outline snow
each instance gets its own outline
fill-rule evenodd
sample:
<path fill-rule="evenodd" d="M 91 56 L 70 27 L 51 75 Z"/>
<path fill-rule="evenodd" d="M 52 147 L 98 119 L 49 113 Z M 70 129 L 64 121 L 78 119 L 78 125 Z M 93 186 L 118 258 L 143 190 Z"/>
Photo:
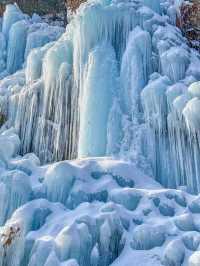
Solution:
<path fill-rule="evenodd" d="M 194 253 L 191 257 L 189 261 L 189 266 L 198 266 L 199 264 L 200 256 L 200 252 L 198 251 Z"/>
<path fill-rule="evenodd" d="M 131 243 L 131 247 L 135 250 L 148 250 L 158 246 L 162 246 L 165 241 L 165 235 L 162 229 L 162 228 L 151 226 L 143 224 L 144 225 L 138 225 L 133 232 L 133 239 Z"/>
<path fill-rule="evenodd" d="M 12 158 L 12 157 L 17 155 L 17 153 L 19 150 L 20 142 L 19 138 L 16 133 L 15 135 L 15 131 L 13 128 L 9 128 L 11 129 L 5 131 L 2 133 L 1 134 L 0 143 L 1 143 L 0 147 L 1 158 L 6 161 L 7 161 Z"/>
<path fill-rule="evenodd" d="M 10 265 L 54 265 L 99 265 L 128 265 L 132 259 L 139 265 L 165 265 L 180 265 L 181 261 L 186 265 L 193 262 L 200 243 L 199 232 L 199 197 L 191 195 L 182 190 L 165 189 L 153 179 L 145 175 L 131 163 L 110 158 L 93 158 L 59 162 L 41 167 L 37 157 L 33 154 L 28 154 L 23 157 L 13 153 L 2 166 L 0 177 L 0 193 L 3 203 L 0 207 L 1 226 L 1 243 L 0 250 L 2 254 L 0 262 Z M 13 139 L 17 135 L 12 131 L 0 135 L 0 139 Z M 10 244 L 6 244 L 11 233 L 13 235 Z M 0 156 L 6 152 L 0 150 Z M 20 144 L 16 142 L 16 148 Z"/>

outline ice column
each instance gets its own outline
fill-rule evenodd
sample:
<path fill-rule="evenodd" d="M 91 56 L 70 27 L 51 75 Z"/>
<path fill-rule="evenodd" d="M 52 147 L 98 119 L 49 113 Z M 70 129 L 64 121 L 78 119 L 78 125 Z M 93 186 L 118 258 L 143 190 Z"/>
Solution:
<path fill-rule="evenodd" d="M 25 16 L 21 11 L 16 4 L 14 5 L 9 4 L 9 5 L 6 6 L 6 10 L 5 10 L 3 18 L 2 31 L 8 41 L 9 33 L 10 30 L 12 25 L 18 21 L 24 19 L 25 17 Z"/>
<path fill-rule="evenodd" d="M 11 28 L 9 34 L 8 44 L 7 51 L 7 70 L 10 74 L 14 73 L 19 69 L 21 68 L 24 61 L 24 56 L 26 44 L 27 33 L 28 27 L 28 23 L 24 20 L 23 20 L 14 24 Z"/>
<path fill-rule="evenodd" d="M 137 115 L 136 112 L 141 111 L 140 96 L 141 91 L 147 83 L 150 74 L 152 70 L 152 64 L 151 60 L 152 54 L 151 41 L 151 37 L 149 33 L 145 31 L 143 31 L 140 27 L 136 27 L 130 34 L 128 44 L 122 59 L 121 72 L 120 76 L 121 86 L 121 92 L 120 98 L 123 99 L 122 102 L 123 110 L 132 116 Z"/>
<path fill-rule="evenodd" d="M 74 118 L 72 113 L 77 106 L 77 103 L 75 103 L 71 100 L 72 86 L 71 80 L 72 62 L 72 51 L 71 42 L 64 39 L 61 39 L 52 47 L 48 51 L 44 58 L 43 67 L 44 89 L 43 100 L 41 108 L 41 115 L 38 122 L 38 126 L 35 138 L 34 150 L 40 157 L 44 161 L 61 160 L 65 158 L 65 153 L 67 153 L 68 141 L 70 144 L 72 136 L 71 137 L 72 124 L 71 124 Z M 70 101 L 72 105 L 72 109 L 69 105 Z"/>
<path fill-rule="evenodd" d="M 114 50 L 111 45 L 107 43 L 103 43 L 103 44 L 97 47 L 91 52 L 89 56 L 87 69 L 86 76 L 84 83 L 83 100 L 82 98 L 80 109 L 80 130 L 78 152 L 78 157 L 97 156 L 102 156 L 106 154 L 107 138 L 108 116 L 112 105 L 114 94 L 118 93 L 117 92 L 117 85 L 116 81 L 117 75 L 117 64 Z"/>
<path fill-rule="evenodd" d="M 171 84 L 170 80 L 166 76 L 162 77 L 157 74 L 153 74 L 152 78 L 148 84 L 143 90 L 141 95 L 143 104 L 145 121 L 149 124 L 150 130 L 149 135 L 149 143 L 153 142 L 152 163 L 154 175 L 158 180 L 160 182 L 165 186 L 174 187 L 174 182 L 173 178 L 174 177 L 170 178 L 170 171 L 168 167 L 170 165 L 169 161 L 169 146 L 167 134 L 167 116 L 168 112 L 167 107 L 167 102 L 165 92 L 166 94 L 167 89 Z"/>

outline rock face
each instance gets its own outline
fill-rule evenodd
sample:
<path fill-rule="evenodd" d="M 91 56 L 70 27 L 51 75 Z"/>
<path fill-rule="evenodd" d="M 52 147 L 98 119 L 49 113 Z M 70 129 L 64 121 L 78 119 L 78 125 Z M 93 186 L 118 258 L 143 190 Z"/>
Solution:
<path fill-rule="evenodd" d="M 27 1 L 21 0 L 2 0 L 0 4 L 0 10 L 1 14 L 3 13 L 7 4 L 12 4 L 17 3 L 18 6 L 25 12 L 29 14 L 34 14 L 32 13 L 36 12 L 41 15 L 47 14 L 55 14 L 60 12 L 63 11 L 64 1 L 60 0 L 59 1 L 55 0 L 48 1 L 40 0 L 31 0 Z"/>
<path fill-rule="evenodd" d="M 200 1 L 198 0 L 189 0 L 191 1 L 184 2 L 181 7 L 180 10 L 180 18 L 177 19 L 177 24 L 182 30 L 184 34 L 187 38 L 191 46 L 191 47 L 195 48 L 200 51 Z"/>
<path fill-rule="evenodd" d="M 29 14 L 33 14 L 35 12 L 42 15 L 47 14 L 52 14 L 56 15 L 56 13 L 63 13 L 65 6 L 69 6 L 67 7 L 73 12 L 75 12 L 78 7 L 79 7 L 81 3 L 85 2 L 85 0 L 53 0 L 49 1 L 43 0 L 31 0 L 27 1 L 21 0 L 1 0 L 0 3 L 0 12 L 1 16 L 2 16 L 5 10 L 5 5 L 12 3 L 17 3 L 18 6 L 25 12 Z"/>
<path fill-rule="evenodd" d="M 0 113 L 0 126 L 1 126 L 5 123 L 6 119 L 6 116 L 4 114 Z"/>

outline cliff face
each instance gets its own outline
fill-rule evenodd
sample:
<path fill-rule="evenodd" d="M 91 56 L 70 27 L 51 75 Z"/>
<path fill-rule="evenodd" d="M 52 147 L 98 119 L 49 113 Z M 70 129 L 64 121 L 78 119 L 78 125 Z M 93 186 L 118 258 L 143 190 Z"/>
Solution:
<path fill-rule="evenodd" d="M 61 13 L 66 9 L 66 5 L 72 12 L 75 12 L 78 7 L 79 7 L 81 3 L 85 2 L 87 0 L 47 0 L 49 1 L 43 0 L 0 0 L 0 15 L 3 15 L 3 13 L 5 9 L 5 5 L 8 4 L 13 3 L 17 3 L 20 8 L 25 12 L 29 14 L 31 14 L 35 12 L 43 15 L 49 13 L 47 14 L 53 13 L 51 14 Z"/>
<path fill-rule="evenodd" d="M 41 15 L 48 14 L 52 14 L 61 13 L 63 10 L 65 5 L 65 1 L 63 0 L 51 0 L 47 1 L 43 0 L 31 0 L 25 1 L 27 0 L 2 0 L 0 4 L 0 10 L 1 16 L 5 9 L 5 5 L 12 3 L 17 3 L 18 5 L 22 10 L 24 12 L 31 14 L 35 12 Z"/>
<path fill-rule="evenodd" d="M 178 19 L 177 20 L 177 26 L 179 26 L 182 30 L 184 34 L 187 38 L 191 46 L 191 47 L 195 48 L 200 51 L 200 1 L 198 0 L 191 0 L 190 2 L 188 1 L 183 3 L 180 9 L 180 15 Z"/>
<path fill-rule="evenodd" d="M 67 15 L 69 10 L 70 14 L 75 12 L 80 5 L 81 4 L 87 0 L 47 0 L 49 1 L 43 0 L 0 0 L 0 16 L 3 16 L 4 11 L 7 4 L 12 4 L 17 3 L 17 4 L 23 12 L 27 13 L 27 14 L 31 15 L 34 13 L 36 13 L 40 15 L 49 15 L 53 20 L 57 19 L 61 19 L 61 21 L 63 17 L 63 22 L 65 26 L 67 23 Z"/>

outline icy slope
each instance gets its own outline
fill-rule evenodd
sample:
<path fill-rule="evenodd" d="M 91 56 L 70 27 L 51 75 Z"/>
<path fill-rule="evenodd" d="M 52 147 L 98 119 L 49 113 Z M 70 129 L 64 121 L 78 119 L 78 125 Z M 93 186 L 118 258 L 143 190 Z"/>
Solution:
<path fill-rule="evenodd" d="M 20 143 L 18 137 L 13 131 L 9 130 L 0 135 L 0 142 L 4 142 L 6 149 L 0 148 L 1 162 L 0 191 L 0 214 L 2 226 L 0 230 L 1 239 L 0 244 L 0 265 L 15 266 L 56 266 L 70 265 L 101 266 L 107 265 L 142 266 L 167 266 L 176 265 L 199 266 L 200 224 L 200 197 L 187 194 L 184 190 L 163 189 L 157 182 L 141 173 L 133 164 L 108 158 L 90 159 L 58 162 L 51 165 L 41 166 L 38 158 L 32 154 L 21 156 L 16 155 Z"/>

